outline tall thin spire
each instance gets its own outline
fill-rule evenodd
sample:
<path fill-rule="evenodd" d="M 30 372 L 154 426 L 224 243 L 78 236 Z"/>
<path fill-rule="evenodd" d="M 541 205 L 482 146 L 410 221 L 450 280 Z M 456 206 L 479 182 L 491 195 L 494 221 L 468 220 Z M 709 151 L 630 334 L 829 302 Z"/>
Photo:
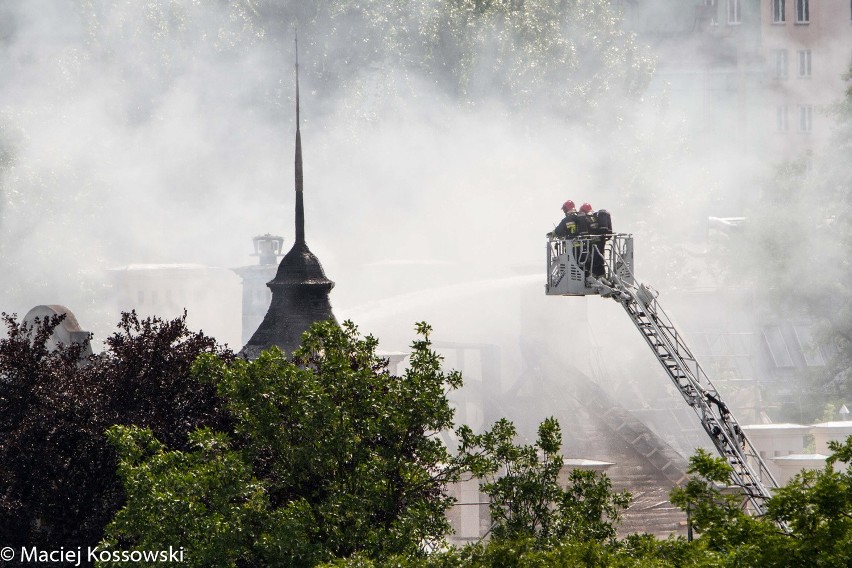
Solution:
<path fill-rule="evenodd" d="M 295 32 L 295 62 L 296 84 L 296 131 L 295 154 L 295 189 L 296 193 L 295 230 L 295 239 L 297 244 L 305 244 L 304 216 L 303 191 L 303 174 L 300 126 L 299 82 L 298 47 L 298 39 L 297 32 Z"/>
<path fill-rule="evenodd" d="M 296 35 L 295 42 L 296 107 L 295 187 L 296 195 L 296 237 L 292 247 L 279 264 L 274 278 L 266 284 L 271 292 L 271 302 L 264 318 L 241 352 L 249 358 L 256 358 L 262 350 L 274 345 L 290 354 L 301 345 L 301 335 L 315 322 L 330 320 L 335 321 L 328 294 L 335 284 L 327 278 L 319 260 L 309 249 L 305 241 L 303 194 L 303 171 L 300 130 L 300 110 L 298 64 L 298 39 Z"/>

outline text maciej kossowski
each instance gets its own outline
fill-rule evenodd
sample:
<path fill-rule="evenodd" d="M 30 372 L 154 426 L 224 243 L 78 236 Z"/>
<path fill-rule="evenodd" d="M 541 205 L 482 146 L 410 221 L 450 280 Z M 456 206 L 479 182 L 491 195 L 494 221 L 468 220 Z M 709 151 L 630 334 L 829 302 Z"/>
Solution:
<path fill-rule="evenodd" d="M 18 548 L 6 547 L 0 549 L 0 561 L 5 562 L 16 561 L 20 564 L 48 564 L 52 566 L 66 564 L 70 566 L 80 566 L 84 563 L 107 562 L 132 565 L 140 563 L 184 563 L 184 547 L 177 548 L 170 546 L 166 549 L 160 550 L 112 550 L 89 546 L 91 547 L 62 548 L 51 550 L 34 547 L 22 547 Z"/>

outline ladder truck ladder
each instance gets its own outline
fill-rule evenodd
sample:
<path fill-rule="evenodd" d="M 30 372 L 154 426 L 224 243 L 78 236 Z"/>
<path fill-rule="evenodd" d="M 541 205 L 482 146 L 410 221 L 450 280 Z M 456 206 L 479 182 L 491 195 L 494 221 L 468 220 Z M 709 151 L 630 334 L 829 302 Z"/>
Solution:
<path fill-rule="evenodd" d="M 742 489 L 747 505 L 758 515 L 765 514 L 765 503 L 771 496 L 766 484 L 777 488 L 777 483 L 759 454 L 745 435 L 740 426 L 677 329 L 663 310 L 653 293 L 641 283 L 636 289 L 615 283 L 620 294 L 616 297 L 686 402 L 697 414 L 703 428 L 711 439 L 718 452 L 732 468 L 733 483 Z"/>
<path fill-rule="evenodd" d="M 596 294 L 614 299 L 620 303 L 683 398 L 694 411 L 718 452 L 732 468 L 732 481 L 743 493 L 745 509 L 756 515 L 763 515 L 766 511 L 766 502 L 771 496 L 767 485 L 776 489 L 778 485 L 759 453 L 750 442 L 717 390 L 693 354 L 683 337 L 657 300 L 657 293 L 650 288 L 636 281 L 633 274 L 633 251 L 631 235 L 614 234 L 608 237 L 605 247 L 595 246 L 595 239 L 575 239 L 571 244 L 550 242 L 548 269 L 550 277 L 546 292 L 552 295 L 583 295 Z M 585 278 L 581 288 L 566 289 L 562 277 L 556 278 L 563 265 L 573 269 L 572 264 L 576 264 L 578 270 L 583 271 L 583 259 L 594 255 L 603 255 L 607 275 L 601 278 Z"/>

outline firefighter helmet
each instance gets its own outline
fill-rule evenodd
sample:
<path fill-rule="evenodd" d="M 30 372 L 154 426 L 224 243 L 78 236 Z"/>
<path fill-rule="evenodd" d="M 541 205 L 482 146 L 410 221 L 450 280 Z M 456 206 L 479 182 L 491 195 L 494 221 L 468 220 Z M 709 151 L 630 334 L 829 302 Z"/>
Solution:
<path fill-rule="evenodd" d="M 593 210 L 592 206 L 588 203 L 583 203 L 580 208 L 580 212 L 587 213 L 589 213 L 593 211 Z"/>
<path fill-rule="evenodd" d="M 562 205 L 562 209 L 564 213 L 567 213 L 571 211 L 575 210 L 575 204 L 572 200 L 568 200 Z"/>

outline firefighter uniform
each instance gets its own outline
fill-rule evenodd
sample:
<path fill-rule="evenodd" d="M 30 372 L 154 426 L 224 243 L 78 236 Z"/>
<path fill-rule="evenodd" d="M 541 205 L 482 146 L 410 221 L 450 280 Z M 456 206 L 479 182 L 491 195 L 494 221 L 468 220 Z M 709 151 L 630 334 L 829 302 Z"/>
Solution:
<path fill-rule="evenodd" d="M 578 215 L 577 226 L 578 224 L 578 235 L 586 238 L 581 241 L 577 242 L 575 248 L 578 264 L 583 268 L 585 275 L 594 274 L 592 269 L 594 264 L 599 260 L 595 251 L 595 238 L 593 237 L 597 228 L 597 220 L 593 213 L 581 211 Z"/>
<path fill-rule="evenodd" d="M 608 211 L 602 209 L 596 212 L 589 214 L 590 220 L 590 233 L 593 237 L 592 245 L 596 250 L 593 256 L 590 268 L 591 273 L 594 277 L 599 278 L 605 275 L 605 269 L 604 254 L 606 243 L 612 233 L 611 217 Z"/>
<path fill-rule="evenodd" d="M 577 221 L 578 214 L 573 211 L 566 213 L 565 217 L 558 223 L 553 233 L 556 237 L 564 239 L 570 239 L 577 235 L 578 230 Z"/>

